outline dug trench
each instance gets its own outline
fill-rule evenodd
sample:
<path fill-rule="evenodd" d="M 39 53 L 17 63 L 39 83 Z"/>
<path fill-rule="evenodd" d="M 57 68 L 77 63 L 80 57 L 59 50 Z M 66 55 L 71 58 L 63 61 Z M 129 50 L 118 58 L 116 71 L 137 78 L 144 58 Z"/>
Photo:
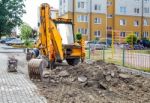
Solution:
<path fill-rule="evenodd" d="M 150 80 L 149 78 L 145 78 L 137 75 L 131 75 L 123 73 L 113 64 L 105 63 L 101 61 L 97 61 L 95 62 L 90 62 L 81 64 L 74 66 L 70 66 L 66 65 L 62 66 L 57 66 L 56 69 L 50 71 L 50 76 L 47 80 L 43 82 L 35 81 L 34 82 L 37 86 L 39 89 L 41 94 L 45 96 L 48 102 L 49 103 L 150 103 Z"/>

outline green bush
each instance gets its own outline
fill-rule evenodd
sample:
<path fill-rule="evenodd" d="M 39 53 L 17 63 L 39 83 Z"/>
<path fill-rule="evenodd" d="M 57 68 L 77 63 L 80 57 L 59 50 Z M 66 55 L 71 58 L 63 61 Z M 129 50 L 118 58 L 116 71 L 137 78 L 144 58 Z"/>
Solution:
<path fill-rule="evenodd" d="M 81 33 L 77 33 L 76 36 L 76 40 L 79 41 L 82 39 L 82 34 Z"/>
<path fill-rule="evenodd" d="M 129 34 L 126 38 L 126 42 L 129 44 L 136 44 L 137 43 L 137 39 L 136 35 L 132 34 Z"/>
<path fill-rule="evenodd" d="M 33 46 L 33 42 L 29 40 L 25 40 L 24 43 L 24 45 L 28 48 L 32 48 Z"/>
<path fill-rule="evenodd" d="M 97 42 L 100 40 L 99 37 L 96 37 L 95 40 Z"/>

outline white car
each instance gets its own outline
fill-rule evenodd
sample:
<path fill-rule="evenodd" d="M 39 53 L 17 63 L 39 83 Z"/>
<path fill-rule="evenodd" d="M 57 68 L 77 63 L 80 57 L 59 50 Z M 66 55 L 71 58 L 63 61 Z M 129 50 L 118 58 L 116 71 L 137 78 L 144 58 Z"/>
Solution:
<path fill-rule="evenodd" d="M 5 43 L 7 44 L 5 45 L 23 45 L 24 44 L 21 39 L 14 39 Z"/>
<path fill-rule="evenodd" d="M 85 41 L 85 45 L 86 49 L 90 49 L 88 48 L 99 50 L 101 50 L 105 48 L 103 47 L 107 48 L 107 46 L 105 44 L 98 42 Z"/>

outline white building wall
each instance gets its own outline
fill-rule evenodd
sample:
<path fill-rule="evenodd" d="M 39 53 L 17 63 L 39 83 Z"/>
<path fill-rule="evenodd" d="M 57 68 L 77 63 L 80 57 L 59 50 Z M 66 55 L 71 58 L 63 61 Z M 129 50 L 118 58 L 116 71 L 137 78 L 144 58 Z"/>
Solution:
<path fill-rule="evenodd" d="M 142 0 L 115 0 L 115 14 L 118 15 L 136 16 L 142 16 Z M 76 4 L 75 11 L 75 12 L 88 13 L 90 12 L 90 5 L 92 5 L 92 12 L 97 13 L 102 13 L 106 14 L 107 12 L 107 0 L 75 0 L 75 6 Z M 62 15 L 68 12 L 73 12 L 73 0 L 59 0 L 59 15 Z M 143 0 L 144 2 L 143 8 L 149 8 L 149 13 L 144 13 L 145 18 L 146 17 L 150 17 L 150 0 Z M 78 8 L 78 2 L 84 2 L 85 8 Z M 101 6 L 101 9 L 99 10 L 94 10 L 94 8 L 96 4 Z M 126 7 L 126 13 L 124 13 L 120 11 L 120 7 Z M 139 13 L 135 13 L 134 9 L 136 8 L 139 8 Z M 61 1 L 61 6 L 60 4 Z"/>
<path fill-rule="evenodd" d="M 107 12 L 107 0 L 91 0 L 92 2 L 92 12 L 97 13 L 102 13 L 106 14 Z M 100 10 L 95 10 L 95 5 L 100 5 Z"/>
<path fill-rule="evenodd" d="M 135 16 L 142 16 L 142 0 L 115 0 L 115 6 L 116 4 L 115 9 L 115 13 L 116 15 L 120 15 Z M 150 10 L 150 0 L 147 1 L 149 2 L 145 2 L 145 0 L 143 0 L 144 2 L 143 8 L 146 7 L 148 7 Z M 126 13 L 120 11 L 120 7 L 126 7 Z M 139 8 L 139 13 L 135 13 L 135 9 L 134 11 L 135 8 Z M 150 17 L 150 12 L 145 14 L 143 15 L 146 16 Z"/>
<path fill-rule="evenodd" d="M 146 17 L 150 17 L 150 0 L 144 0 L 144 3 L 143 8 L 146 8 L 144 7 L 149 8 L 149 13 L 144 13 L 143 15 Z M 147 2 L 146 3 L 146 1 L 147 1 Z"/>
<path fill-rule="evenodd" d="M 107 0 L 76 0 L 76 7 L 75 12 L 89 13 L 91 11 L 94 13 L 106 13 L 107 11 Z M 85 6 L 85 8 L 78 8 L 78 2 L 84 2 Z M 95 5 L 101 6 L 99 7 L 102 9 L 98 10 L 95 10 Z"/>
<path fill-rule="evenodd" d="M 75 12 L 85 13 L 89 13 L 91 11 L 95 13 L 106 13 L 107 11 L 107 0 L 75 0 Z M 59 15 L 62 15 L 66 13 L 67 12 L 73 12 L 73 0 L 65 0 L 65 3 L 64 0 L 59 0 Z M 78 2 L 84 2 L 84 8 L 78 8 Z M 101 10 L 100 8 L 100 10 L 95 10 L 94 7 L 95 9 L 95 5 L 100 5 Z M 92 8 L 91 6 L 92 4 Z"/>
<path fill-rule="evenodd" d="M 115 14 L 120 15 L 124 15 L 137 16 L 141 16 L 142 12 L 141 6 L 142 8 L 141 3 L 142 3 L 141 0 L 137 1 L 139 0 L 116 0 L 115 5 L 116 5 L 115 10 Z M 120 11 L 120 7 L 126 7 L 126 13 L 124 13 Z M 139 8 L 139 13 L 138 14 L 134 12 L 135 7 L 136 8 Z"/>
<path fill-rule="evenodd" d="M 52 19 L 56 19 L 57 17 L 57 11 L 52 11 L 51 9 L 51 17 Z"/>
<path fill-rule="evenodd" d="M 59 0 L 59 15 L 62 15 L 69 11 L 69 6 L 70 8 L 69 4 L 72 3 L 72 0 Z"/>

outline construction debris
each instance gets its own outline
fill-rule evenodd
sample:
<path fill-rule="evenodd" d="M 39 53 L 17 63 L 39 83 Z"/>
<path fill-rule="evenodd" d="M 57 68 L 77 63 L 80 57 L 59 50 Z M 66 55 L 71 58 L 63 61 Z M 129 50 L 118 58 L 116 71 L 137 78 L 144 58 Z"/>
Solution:
<path fill-rule="evenodd" d="M 87 80 L 88 79 L 84 76 L 79 76 L 78 79 L 79 82 L 86 82 Z"/>
<path fill-rule="evenodd" d="M 42 94 L 47 98 L 49 103 L 123 103 L 150 103 L 150 79 L 141 77 L 139 76 L 131 75 L 123 73 L 113 64 L 105 63 L 101 61 L 96 61 L 98 62 L 92 62 L 80 64 L 75 66 L 71 66 L 71 67 L 67 65 L 65 66 L 55 68 L 57 69 L 52 70 L 52 72 L 50 76 L 50 82 L 35 82 L 40 89 Z"/>
<path fill-rule="evenodd" d="M 8 58 L 8 65 L 7 63 L 8 66 L 7 71 L 10 72 L 17 72 L 17 64 L 18 60 L 13 56 L 12 56 Z"/>

